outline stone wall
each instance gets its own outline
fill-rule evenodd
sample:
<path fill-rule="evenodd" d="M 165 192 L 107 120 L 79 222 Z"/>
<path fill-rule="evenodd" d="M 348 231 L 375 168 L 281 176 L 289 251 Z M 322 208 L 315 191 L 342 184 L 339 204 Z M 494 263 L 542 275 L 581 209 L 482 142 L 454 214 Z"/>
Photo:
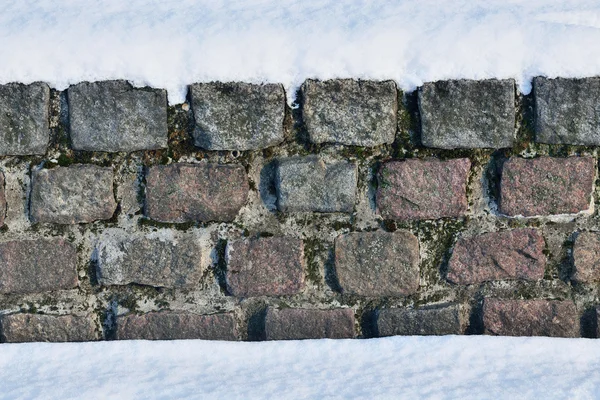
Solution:
<path fill-rule="evenodd" d="M 531 96 L 519 95 L 512 80 L 427 82 L 414 93 L 401 93 L 393 81 L 307 80 L 297 94 L 297 103 L 288 108 L 283 87 L 277 84 L 215 83 L 190 85 L 187 103 L 168 106 L 165 90 L 134 87 L 123 81 L 80 83 L 61 93 L 42 83 L 0 85 L 0 337 L 3 342 L 194 338 L 236 340 L 367 337 L 424 334 L 487 334 L 597 337 L 597 308 L 600 304 L 600 229 L 597 160 L 600 143 L 600 79 L 535 79 Z"/>

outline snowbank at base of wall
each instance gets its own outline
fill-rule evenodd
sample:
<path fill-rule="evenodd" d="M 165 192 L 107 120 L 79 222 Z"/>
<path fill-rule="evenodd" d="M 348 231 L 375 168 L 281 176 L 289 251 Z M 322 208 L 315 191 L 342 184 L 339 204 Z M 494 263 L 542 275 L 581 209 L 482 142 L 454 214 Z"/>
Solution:
<path fill-rule="evenodd" d="M 590 339 L 518 338 L 475 336 L 447 336 L 443 337 L 398 337 L 364 340 L 318 340 L 250 343 L 246 342 L 175 341 L 159 342 L 136 341 L 52 344 L 0 344 L 0 399 L 74 399 L 78 398 L 93 399 L 120 398 L 167 399 L 279 398 L 286 399 L 340 398 L 439 399 L 537 399 L 564 398 L 589 399 L 597 398 L 600 388 L 600 340 Z"/>
<path fill-rule="evenodd" d="M 164 0 L 150 3 L 144 0 L 81 1 L 58 4 L 52 0 L 9 0 L 4 2 L 0 22 L 0 83 L 46 81 L 59 90 L 84 80 L 128 79 L 135 85 L 166 88 L 171 104 L 184 102 L 188 84 L 209 81 L 279 82 L 284 84 L 291 102 L 298 86 L 307 78 L 325 79 L 343 77 L 395 80 L 403 90 L 410 90 L 427 81 L 457 78 L 515 78 L 523 92 L 529 92 L 531 78 L 537 75 L 571 77 L 600 75 L 600 4 L 594 0 L 462 0 L 441 2 L 433 0 L 412 1 L 322 0 L 259 0 L 237 1 L 211 0 Z"/>

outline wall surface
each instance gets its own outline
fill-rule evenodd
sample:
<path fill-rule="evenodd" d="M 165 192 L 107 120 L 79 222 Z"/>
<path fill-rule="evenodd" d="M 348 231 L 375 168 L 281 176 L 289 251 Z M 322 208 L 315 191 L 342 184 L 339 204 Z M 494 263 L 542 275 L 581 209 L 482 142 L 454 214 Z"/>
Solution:
<path fill-rule="evenodd" d="M 597 337 L 597 311 L 600 301 L 600 221 L 598 217 L 597 157 L 600 144 L 600 78 L 572 79 L 535 78 L 532 95 L 520 96 L 512 80 L 446 81 L 427 83 L 413 93 L 401 93 L 393 81 L 307 80 L 297 95 L 297 104 L 288 108 L 283 87 L 277 84 L 213 83 L 190 85 L 187 103 L 168 106 L 166 90 L 133 87 L 124 81 L 80 83 L 60 93 L 43 83 L 0 85 L 0 299 L 0 339 L 5 342 L 191 338 L 237 340 L 367 337 L 424 334 L 471 334 Z"/>

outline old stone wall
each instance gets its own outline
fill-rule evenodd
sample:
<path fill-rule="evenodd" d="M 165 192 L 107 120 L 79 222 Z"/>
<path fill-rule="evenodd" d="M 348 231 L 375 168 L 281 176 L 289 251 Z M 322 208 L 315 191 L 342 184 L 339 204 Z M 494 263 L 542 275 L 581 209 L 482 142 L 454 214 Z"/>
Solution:
<path fill-rule="evenodd" d="M 375 337 L 392 335 L 447 334 L 536 335 L 597 338 L 597 308 L 600 304 L 600 229 L 597 157 L 600 144 L 600 78 L 572 79 L 534 78 L 532 95 L 520 96 L 512 80 L 460 80 L 426 83 L 413 93 L 401 93 L 393 81 L 307 80 L 297 94 L 297 103 L 288 108 L 283 87 L 277 84 L 205 83 L 190 85 L 187 103 L 168 106 L 165 90 L 133 87 L 124 81 L 80 83 L 61 93 L 42 83 L 0 85 L 0 338 L 3 342 L 194 338 L 232 340 Z"/>

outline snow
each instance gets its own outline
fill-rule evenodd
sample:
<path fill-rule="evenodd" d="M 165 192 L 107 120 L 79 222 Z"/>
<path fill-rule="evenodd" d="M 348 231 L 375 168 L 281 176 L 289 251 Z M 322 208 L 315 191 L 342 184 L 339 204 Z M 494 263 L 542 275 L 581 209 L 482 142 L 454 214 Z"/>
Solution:
<path fill-rule="evenodd" d="M 0 399 L 104 399 L 108 398 L 131 399 L 213 399 L 236 398 L 325 399 L 330 398 L 367 399 L 554 399 L 558 398 L 587 399 L 597 398 L 600 388 L 600 341 L 591 339 L 516 338 L 476 336 L 448 336 L 444 337 L 399 337 L 365 340 L 319 340 L 251 343 L 245 342 L 173 341 L 154 342 L 142 341 L 50 344 L 0 344 Z"/>
<path fill-rule="evenodd" d="M 600 75 L 600 3 L 596 0 L 457 0 L 453 1 L 419 0 L 375 1 L 361 0 L 163 0 L 150 2 L 146 0 L 110 1 L 87 0 L 58 2 L 51 0 L 4 0 L 0 23 L 0 83 L 45 81 L 60 90 L 84 80 L 127 79 L 135 85 L 167 88 L 171 104 L 184 102 L 188 83 L 214 81 L 283 82 L 291 101 L 297 88 L 305 79 L 346 77 L 395 80 L 403 90 L 411 90 L 427 81 L 455 78 L 515 78 L 523 92 L 529 92 L 532 77 L 537 75 L 575 77 Z"/>

